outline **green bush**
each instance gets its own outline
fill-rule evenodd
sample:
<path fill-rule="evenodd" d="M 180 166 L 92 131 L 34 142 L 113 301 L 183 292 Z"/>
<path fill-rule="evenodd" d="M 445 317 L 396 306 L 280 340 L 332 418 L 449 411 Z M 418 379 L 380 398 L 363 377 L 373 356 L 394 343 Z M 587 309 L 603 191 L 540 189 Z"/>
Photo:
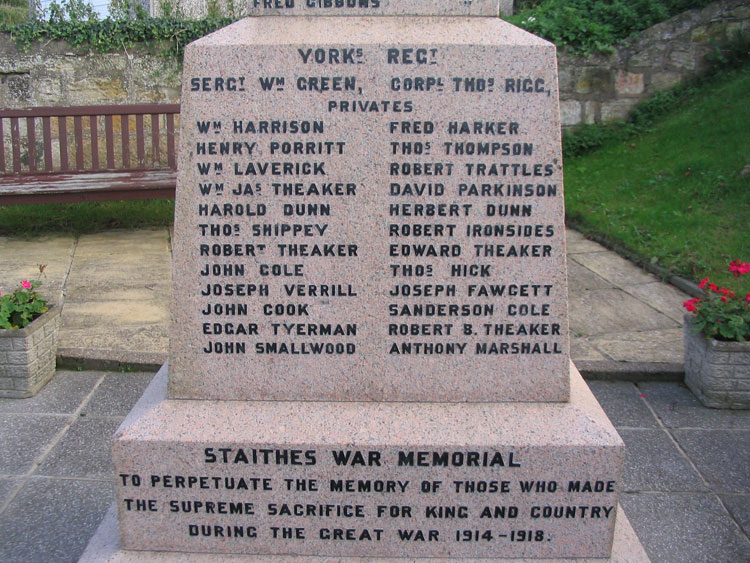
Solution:
<path fill-rule="evenodd" d="M 559 47 L 565 47 L 576 53 L 587 54 L 598 52 L 610 52 L 616 42 L 636 32 L 641 31 L 688 9 L 702 7 L 709 4 L 712 0 L 542 0 L 537 6 L 535 2 L 524 2 L 520 11 L 507 20 L 554 43 Z"/>

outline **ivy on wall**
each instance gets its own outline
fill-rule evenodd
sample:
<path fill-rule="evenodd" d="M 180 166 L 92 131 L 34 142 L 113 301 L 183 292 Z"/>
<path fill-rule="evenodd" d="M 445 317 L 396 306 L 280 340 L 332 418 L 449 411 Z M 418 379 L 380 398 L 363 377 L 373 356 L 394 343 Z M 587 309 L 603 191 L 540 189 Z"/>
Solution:
<path fill-rule="evenodd" d="M 232 23 L 233 18 L 208 18 L 197 20 L 183 20 L 148 18 L 147 19 L 123 20 L 57 21 L 53 22 L 36 20 L 30 20 L 20 24 L 0 26 L 0 32 L 8 32 L 22 49 L 27 51 L 34 42 L 41 40 L 64 40 L 76 47 L 86 48 L 101 53 L 117 51 L 131 48 L 136 45 L 144 46 L 161 55 L 172 57 L 182 57 L 186 44 Z"/>

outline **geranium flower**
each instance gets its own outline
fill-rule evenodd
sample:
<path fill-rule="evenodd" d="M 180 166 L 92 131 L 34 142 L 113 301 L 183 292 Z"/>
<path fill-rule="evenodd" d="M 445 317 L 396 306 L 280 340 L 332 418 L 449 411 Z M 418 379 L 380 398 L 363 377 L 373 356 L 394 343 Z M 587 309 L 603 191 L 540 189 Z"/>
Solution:
<path fill-rule="evenodd" d="M 737 277 L 745 274 L 750 273 L 750 263 L 744 262 L 739 261 L 741 260 L 735 260 L 729 264 L 729 270 L 733 272 L 733 274 Z"/>
<path fill-rule="evenodd" d="M 705 337 L 726 341 L 750 341 L 750 293 L 738 295 L 728 287 L 721 287 L 706 278 L 699 281 L 699 287 L 706 293 L 700 298 L 694 298 L 683 302 L 683 307 L 695 318 L 694 329 L 701 332 Z M 750 262 L 743 262 L 739 260 L 733 260 L 729 265 L 729 269 L 736 276 L 750 274 Z"/>
<path fill-rule="evenodd" d="M 26 280 L 23 280 L 21 286 L 25 289 L 30 289 L 31 287 L 31 283 Z"/>
<path fill-rule="evenodd" d="M 696 305 L 700 302 L 700 298 L 693 298 L 689 300 L 688 300 L 683 303 L 683 305 L 688 312 L 695 312 L 697 308 Z"/>

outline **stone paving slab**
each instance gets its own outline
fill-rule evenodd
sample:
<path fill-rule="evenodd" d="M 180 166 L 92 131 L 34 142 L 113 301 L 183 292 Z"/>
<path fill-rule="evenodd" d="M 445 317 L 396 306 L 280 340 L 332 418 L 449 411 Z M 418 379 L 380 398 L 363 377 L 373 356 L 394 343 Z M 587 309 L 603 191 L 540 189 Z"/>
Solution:
<path fill-rule="evenodd" d="M 654 282 L 645 284 L 631 285 L 626 288 L 627 293 L 647 303 L 652 307 L 681 325 L 683 321 L 685 310 L 682 305 L 684 301 L 689 297 L 686 294 L 671 286 L 661 282 Z"/>
<path fill-rule="evenodd" d="M 58 346 L 58 355 L 64 355 L 68 357 L 116 359 L 119 363 L 138 365 L 142 362 L 137 358 L 144 354 L 158 355 L 161 364 L 165 361 L 168 347 L 168 328 L 166 323 L 157 323 L 146 325 L 136 323 L 135 325 L 115 324 L 104 328 L 99 325 L 91 326 L 81 325 L 74 327 L 63 325 Z"/>
<path fill-rule="evenodd" d="M 571 356 L 576 362 L 587 361 L 605 362 L 610 361 L 603 354 L 596 350 L 592 344 L 587 339 L 571 334 L 570 343 Z"/>
<path fill-rule="evenodd" d="M 114 493 L 114 488 L 111 482 L 62 479 L 30 479 L 8 507 L 0 516 L 0 529 L 3 539 L 0 543 L 0 561 L 11 563 L 75 562 L 83 551 L 88 541 L 106 512 Z"/>
<path fill-rule="evenodd" d="M 141 396 L 153 378 L 153 373 L 124 373 L 122 374 L 109 374 L 97 388 L 82 412 L 87 416 L 126 416 Z"/>
<path fill-rule="evenodd" d="M 684 364 L 683 328 L 669 328 L 644 331 L 615 333 L 589 337 L 588 341 L 597 350 L 608 357 L 618 362 L 645 362 L 659 364 Z"/>
<path fill-rule="evenodd" d="M 10 401 L 0 401 L 0 413 L 25 413 L 29 412 L 47 414 L 73 414 L 86 396 L 90 393 L 92 388 L 104 375 L 100 372 L 85 372 L 81 373 L 58 371 L 46 386 L 34 397 L 22 400 Z"/>
<path fill-rule="evenodd" d="M 750 429 L 750 410 L 706 409 L 687 387 L 683 384 L 676 384 L 656 382 L 640 382 L 638 387 L 647 399 L 651 407 L 659 417 L 665 427 L 672 428 L 725 429 Z"/>
<path fill-rule="evenodd" d="M 613 382 L 591 381 L 588 386 L 607 413 L 610 420 L 618 429 L 625 428 L 631 429 L 636 428 L 642 428 L 649 429 L 658 428 L 659 424 L 638 388 L 630 382 Z"/>
<path fill-rule="evenodd" d="M 567 261 L 568 275 L 568 279 L 571 293 L 580 293 L 585 290 L 602 289 L 611 289 L 616 286 L 569 257 Z"/>
<path fill-rule="evenodd" d="M 712 489 L 722 493 L 750 493 L 750 463 L 736 464 L 737 459 L 750 461 L 750 427 L 743 429 L 676 429 L 671 432 L 681 447 L 692 460 L 706 481 L 711 485 Z"/>
<path fill-rule="evenodd" d="M 620 499 L 639 537 L 644 544 L 652 561 L 662 563 L 710 562 L 737 562 L 750 560 L 750 543 L 715 495 L 703 493 L 624 493 Z"/>
<path fill-rule="evenodd" d="M 584 291 L 579 293 L 571 290 L 569 297 L 569 312 L 571 333 L 589 336 L 599 336 L 640 331 L 652 331 L 679 327 L 678 323 L 655 310 L 645 303 L 617 288 Z"/>
<path fill-rule="evenodd" d="M 111 440 L 123 418 L 92 418 L 86 417 L 75 420 L 60 441 L 56 444 L 36 470 L 35 474 L 43 476 L 65 476 L 79 478 L 106 480 L 111 479 L 113 474 L 111 452 Z"/>
<path fill-rule="evenodd" d="M 722 502 L 735 520 L 740 526 L 746 535 L 750 535 L 750 495 L 730 495 L 724 494 L 719 496 Z"/>
<path fill-rule="evenodd" d="M 569 255 L 596 252 L 602 252 L 607 250 L 597 243 L 586 239 L 582 237 L 579 239 L 571 240 L 570 235 L 568 235 L 567 246 L 567 251 Z M 569 233 L 573 231 L 568 231 Z"/>
<path fill-rule="evenodd" d="M 6 478 L 0 478 L 0 507 L 2 507 L 5 503 L 11 493 L 20 483 L 20 479 Z"/>
<path fill-rule="evenodd" d="M 659 491 L 707 492 L 708 488 L 692 467 L 689 460 L 678 448 L 666 432 L 660 429 L 619 429 L 619 434 L 625 443 L 627 451 L 623 484 L 623 489 L 628 492 Z"/>
<path fill-rule="evenodd" d="M 652 283 L 658 281 L 658 278 L 644 271 L 627 260 L 611 252 L 594 251 L 596 252 L 577 253 L 571 258 L 581 265 L 616 285 L 621 287 L 642 284 Z"/>
<path fill-rule="evenodd" d="M 68 417 L 60 415 L 18 414 L 1 414 L 0 419 L 0 475 L 21 475 L 32 469 L 36 459 L 45 452 L 47 445 L 68 425 Z M 7 399 L 0 399 L 1 403 Z"/>
<path fill-rule="evenodd" d="M 86 356 L 111 359 L 114 355 L 126 361 L 132 356 L 145 353 L 165 356 L 168 346 L 169 305 L 171 292 L 171 263 L 168 228 L 133 231 L 117 231 L 81 236 L 76 247 L 66 288 L 65 306 L 63 310 L 63 328 L 60 335 L 59 347 L 66 358 L 75 355 L 77 350 L 87 350 Z"/>

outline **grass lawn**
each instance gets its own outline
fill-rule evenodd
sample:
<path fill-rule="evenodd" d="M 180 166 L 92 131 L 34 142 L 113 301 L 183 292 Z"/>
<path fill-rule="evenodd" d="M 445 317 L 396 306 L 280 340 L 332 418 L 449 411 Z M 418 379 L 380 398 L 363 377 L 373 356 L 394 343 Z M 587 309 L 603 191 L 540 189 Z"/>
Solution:
<path fill-rule="evenodd" d="M 98 232 L 110 229 L 123 228 L 130 229 L 169 225 L 173 222 L 174 208 L 174 199 L 162 200 L 129 201 L 61 204 L 52 204 L 0 206 L 0 235 L 10 235 L 20 237 L 30 237 L 57 232 L 78 234 Z"/>
<path fill-rule="evenodd" d="M 717 283 L 744 283 L 743 292 L 750 291 L 750 275 L 736 280 L 727 269 L 728 263 L 735 259 L 750 261 L 750 174 L 742 175 L 742 170 L 750 164 L 750 65 L 714 78 L 698 87 L 695 92 L 676 109 L 658 120 L 647 133 L 623 142 L 612 143 L 592 153 L 565 160 L 566 207 L 569 223 L 585 232 L 595 233 L 612 243 L 637 255 L 643 262 L 655 260 L 661 266 L 696 281 L 708 276 Z"/>

